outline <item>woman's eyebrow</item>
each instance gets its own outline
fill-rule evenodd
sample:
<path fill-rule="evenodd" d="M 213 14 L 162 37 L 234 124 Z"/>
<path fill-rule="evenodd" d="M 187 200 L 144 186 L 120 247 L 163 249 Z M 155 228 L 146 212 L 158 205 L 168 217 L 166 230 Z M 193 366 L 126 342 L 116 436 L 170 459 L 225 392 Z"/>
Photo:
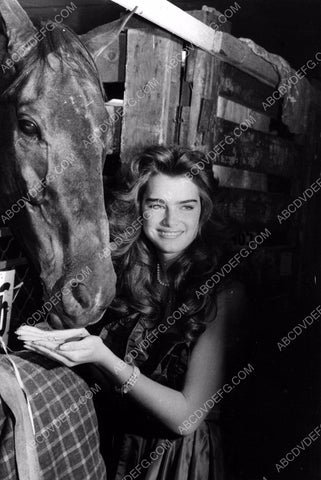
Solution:
<path fill-rule="evenodd" d="M 165 200 L 157 198 L 149 198 L 145 199 L 145 202 L 156 202 L 164 204 L 165 202 Z"/>
<path fill-rule="evenodd" d="M 193 203 L 198 203 L 198 200 L 196 199 L 187 199 L 189 200 L 185 200 L 177 202 L 178 204 Z"/>
<path fill-rule="evenodd" d="M 156 198 L 148 198 L 144 201 L 147 202 L 156 202 L 164 204 L 166 201 L 167 200 Z M 196 203 L 198 203 L 198 200 L 196 199 L 186 199 L 188 200 L 184 200 L 176 202 L 176 204 Z"/>

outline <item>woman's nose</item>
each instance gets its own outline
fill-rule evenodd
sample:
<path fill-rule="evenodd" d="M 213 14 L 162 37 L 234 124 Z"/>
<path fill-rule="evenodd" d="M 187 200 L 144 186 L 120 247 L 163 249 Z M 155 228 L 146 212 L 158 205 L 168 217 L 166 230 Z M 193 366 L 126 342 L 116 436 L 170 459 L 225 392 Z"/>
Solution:
<path fill-rule="evenodd" d="M 174 210 L 172 209 L 167 208 L 165 211 L 165 214 L 162 223 L 166 226 L 170 227 L 175 225 L 177 222 L 177 216 Z"/>

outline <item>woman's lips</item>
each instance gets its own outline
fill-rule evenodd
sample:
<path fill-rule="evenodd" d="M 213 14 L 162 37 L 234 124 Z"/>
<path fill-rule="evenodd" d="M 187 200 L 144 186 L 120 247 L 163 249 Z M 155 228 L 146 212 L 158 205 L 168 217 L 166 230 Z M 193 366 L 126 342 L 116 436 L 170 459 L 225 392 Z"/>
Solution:
<path fill-rule="evenodd" d="M 159 235 L 163 238 L 170 239 L 176 238 L 182 234 L 184 232 L 180 231 L 166 231 L 160 230 L 158 231 Z"/>

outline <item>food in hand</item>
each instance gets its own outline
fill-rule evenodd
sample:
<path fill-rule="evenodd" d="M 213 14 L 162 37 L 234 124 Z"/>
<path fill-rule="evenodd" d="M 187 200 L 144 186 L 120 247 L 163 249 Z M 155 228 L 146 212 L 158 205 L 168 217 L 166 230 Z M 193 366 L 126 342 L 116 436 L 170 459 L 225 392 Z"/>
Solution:
<path fill-rule="evenodd" d="M 37 327 L 33 327 L 25 325 L 18 328 L 15 333 L 17 334 L 19 339 L 24 342 L 34 342 L 41 341 L 50 342 L 58 344 L 66 343 L 67 342 L 80 340 L 84 338 L 90 334 L 85 328 L 80 328 L 65 330 L 45 330 Z"/>

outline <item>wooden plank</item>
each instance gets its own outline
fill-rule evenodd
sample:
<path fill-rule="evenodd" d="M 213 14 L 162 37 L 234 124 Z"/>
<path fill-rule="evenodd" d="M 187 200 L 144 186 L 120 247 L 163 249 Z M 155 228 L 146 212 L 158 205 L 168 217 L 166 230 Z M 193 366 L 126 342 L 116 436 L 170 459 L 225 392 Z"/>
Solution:
<path fill-rule="evenodd" d="M 268 84 L 274 87 L 278 84 L 279 77 L 273 66 L 268 62 L 254 54 L 249 47 L 228 33 L 224 32 L 216 31 L 191 16 L 168 1 L 161 0 L 156 3 L 149 0 L 111 0 L 121 6 L 132 11 L 137 7 L 136 13 L 146 19 L 150 21 L 207 52 L 235 66 Z"/>
<path fill-rule="evenodd" d="M 276 70 L 271 64 L 255 54 L 248 46 L 228 33 L 217 31 L 215 37 L 212 53 L 228 63 L 249 74 L 264 83 L 273 87 L 277 86 L 279 82 L 279 76 Z"/>
<path fill-rule="evenodd" d="M 136 30 L 128 29 L 126 77 L 124 99 L 124 111 L 121 142 L 121 160 L 125 161 L 132 156 L 133 150 L 156 143 L 170 143 L 173 138 L 176 125 L 177 111 L 179 103 L 182 42 L 174 38 L 165 32 L 155 29 L 153 33 L 143 30 Z M 170 61 L 175 58 L 174 64 Z"/>
<path fill-rule="evenodd" d="M 217 94 L 219 77 L 214 74 L 219 71 L 218 61 L 199 49 L 196 54 L 193 81 L 193 88 L 190 109 L 190 113 L 188 139 L 188 145 L 190 148 L 205 149 L 211 149 L 213 142 L 212 135 L 208 135 L 209 124 L 211 119 L 211 114 L 206 115 L 206 121 L 201 121 L 201 114 L 205 99 L 210 106 L 209 110 L 215 114 L 217 107 Z M 211 131 L 215 130 L 211 121 Z"/>
<path fill-rule="evenodd" d="M 268 192 L 268 182 L 267 175 L 262 173 L 251 172 L 246 170 L 237 169 L 218 165 L 213 165 L 213 172 L 216 178 L 218 178 L 220 183 L 221 187 L 244 189 Z"/>
<path fill-rule="evenodd" d="M 187 59 L 186 57 L 185 74 L 184 79 L 188 84 L 192 84 L 194 77 L 194 73 L 196 60 L 198 49 L 195 49 L 192 45 L 192 49 L 189 49 Z"/>
<path fill-rule="evenodd" d="M 228 21 L 223 22 L 218 19 L 222 16 L 221 12 L 211 7 L 203 6 L 201 10 L 190 10 L 186 13 L 188 13 L 199 20 L 203 23 L 207 25 L 214 30 L 217 30 L 226 32 L 231 33 L 232 24 Z"/>
<path fill-rule="evenodd" d="M 285 195 L 273 195 L 262 192 L 255 192 L 237 189 L 221 188 L 219 193 L 215 199 L 215 204 L 217 209 L 221 215 L 245 226 L 256 226 L 256 228 L 265 227 L 272 224 L 277 224 L 277 216 L 290 202 L 290 197 Z"/>
<path fill-rule="evenodd" d="M 233 101 L 220 96 L 219 95 L 217 103 L 217 117 L 239 124 L 246 122 L 253 117 L 254 120 L 251 127 L 252 129 L 263 132 L 268 133 L 270 132 L 270 125 L 271 119 L 266 115 L 253 111 L 253 110 Z"/>
<path fill-rule="evenodd" d="M 205 50 L 210 51 L 212 47 L 213 43 L 214 30 L 174 5 L 170 2 L 165 0 L 158 0 L 158 2 L 152 2 L 149 0 L 112 0 L 128 10 L 133 11 L 137 6 L 136 14 L 140 16 L 179 37 L 184 39 Z"/>
<path fill-rule="evenodd" d="M 182 58 L 183 43 L 180 41 L 176 41 L 171 44 L 171 55 L 169 63 L 164 66 L 168 70 L 169 76 L 169 90 L 165 93 L 168 97 L 166 111 L 164 113 L 166 118 L 167 114 L 167 124 L 163 124 L 166 129 L 165 143 L 170 144 L 177 142 L 178 132 L 179 132 L 178 115 L 181 91 L 181 80 Z"/>
<path fill-rule="evenodd" d="M 118 5 L 102 0 L 81 0 L 76 2 L 78 8 L 64 22 L 78 33 L 83 33 L 103 23 L 107 23 L 113 19 L 118 18 L 120 10 Z M 249 63 L 252 56 L 250 50 L 245 46 L 238 40 L 233 37 L 233 43 L 241 53 L 237 54 L 233 53 L 231 58 L 228 58 L 228 53 L 231 48 L 229 37 L 224 38 L 217 35 L 214 53 L 224 60 L 249 73 L 251 73 L 253 66 L 248 67 L 247 63 Z M 56 0 L 53 2 L 46 1 L 39 4 L 39 0 L 21 0 L 21 4 L 27 11 L 30 16 L 36 17 L 44 19 L 53 18 L 60 10 L 68 5 L 64 0 Z M 267 62 L 257 57 L 258 65 L 255 71 L 264 82 L 275 87 L 278 82 L 278 77 L 272 66 Z M 313 89 L 312 99 L 318 109 L 321 110 L 321 96 L 317 90 Z M 227 22 L 223 25 L 228 26 L 229 22 Z M 190 42 L 189 38 L 185 39 Z M 252 76 L 256 76 L 254 72 Z M 133 5 L 137 2 L 132 2 Z M 261 67 L 264 67 L 263 71 Z"/>
<path fill-rule="evenodd" d="M 256 191 L 275 193 L 290 193 L 291 189 L 291 181 L 274 175 L 268 175 L 263 173 L 223 166 L 215 164 L 213 166 L 213 173 L 219 180 L 221 187 L 235 188 Z"/>
<path fill-rule="evenodd" d="M 10 260 L 0 261 L 0 270 L 4 270 L 9 268 L 13 268 L 19 266 L 28 264 L 28 262 L 26 258 L 20 257 L 22 258 L 17 258 Z"/>
<path fill-rule="evenodd" d="M 201 50 L 191 50 L 192 55 L 188 56 L 186 64 L 187 79 L 190 81 L 189 88 L 191 92 L 189 126 L 186 145 L 190 148 L 195 148 L 205 151 L 212 148 L 214 144 L 213 130 L 215 126 L 218 94 L 221 80 L 221 62 L 216 58 Z M 191 13 L 204 22 L 211 23 L 217 21 L 217 14 L 213 11 L 203 11 L 194 11 Z"/>
<path fill-rule="evenodd" d="M 178 141 L 179 145 L 183 146 L 188 144 L 189 123 L 190 113 L 190 107 L 188 106 L 183 106 L 181 107 L 180 118 L 180 122 L 179 137 Z"/>
<path fill-rule="evenodd" d="M 250 75 L 228 64 L 223 62 L 222 67 L 222 79 L 221 83 L 220 96 L 224 97 L 227 99 L 232 100 L 244 106 L 252 109 L 258 112 L 263 113 L 273 118 L 278 118 L 279 110 L 282 104 L 281 102 L 278 102 L 273 105 L 265 112 L 263 106 L 263 102 L 274 93 L 274 89 L 254 78 Z"/>
<path fill-rule="evenodd" d="M 253 130 L 249 130 L 243 133 L 241 137 L 237 138 L 233 135 L 233 131 L 235 124 L 222 119 L 217 119 L 216 130 L 217 145 L 222 142 L 221 155 L 215 154 L 214 163 L 221 165 L 280 176 L 282 177 L 291 178 L 298 175 L 299 157 L 299 148 L 289 141 L 280 138 L 276 136 L 266 134 Z M 231 139 L 234 141 L 230 144 Z"/>

